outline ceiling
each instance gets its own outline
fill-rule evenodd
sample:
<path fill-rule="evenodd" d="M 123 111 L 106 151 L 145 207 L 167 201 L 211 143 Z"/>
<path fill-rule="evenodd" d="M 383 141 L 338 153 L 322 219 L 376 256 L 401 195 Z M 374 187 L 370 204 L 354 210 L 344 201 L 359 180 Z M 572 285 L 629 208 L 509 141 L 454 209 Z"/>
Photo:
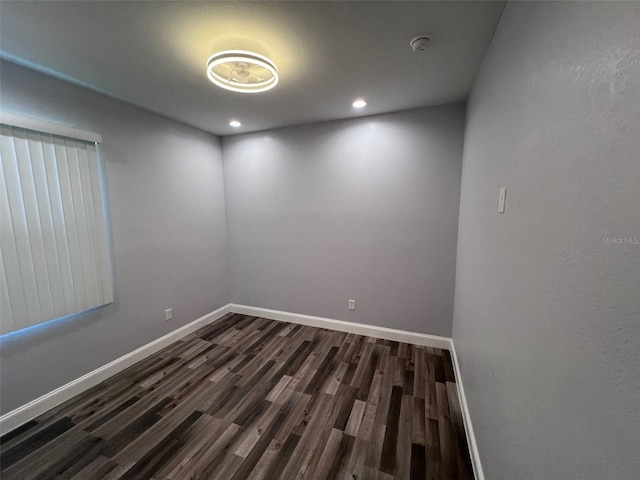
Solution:
<path fill-rule="evenodd" d="M 447 103 L 465 100 L 503 10 L 504 2 L 333 1 L 329 2 L 153 2 L 149 1 L 121 2 L 99 1 L 70 2 L 1 1 L 0 6 L 0 53 L 6 59 L 105 93 L 221 136 L 318 121 L 325 121 Z M 279 70 L 280 82 L 273 91 L 257 94 L 235 93 L 218 88 L 206 78 L 205 63 L 210 55 L 223 49 L 248 49 L 272 58 Z M 428 32 L 434 39 L 423 53 L 413 53 L 408 44 L 411 36 Z M 365 97 L 369 105 L 360 111 L 350 107 L 356 97 Z M 244 126 L 235 130 L 227 124 L 232 117 L 241 120 Z"/>

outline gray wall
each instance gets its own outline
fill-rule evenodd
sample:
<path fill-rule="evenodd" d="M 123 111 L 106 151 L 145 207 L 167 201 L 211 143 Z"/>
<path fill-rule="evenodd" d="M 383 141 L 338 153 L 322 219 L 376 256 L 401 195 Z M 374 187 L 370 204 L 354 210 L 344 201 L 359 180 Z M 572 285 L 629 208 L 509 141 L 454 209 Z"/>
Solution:
<path fill-rule="evenodd" d="M 232 300 L 239 303 L 438 335 L 450 336 L 452 317 L 464 116 L 464 105 L 453 105 L 343 121 L 310 125 L 224 138 L 222 142 L 231 262 Z M 356 299 L 356 311 L 347 310 L 347 299 Z"/>
<path fill-rule="evenodd" d="M 633 479 L 640 470 L 640 246 L 636 243 L 606 244 L 602 237 L 640 237 L 640 3 L 509 2 L 475 84 L 468 107 L 464 155 L 453 337 L 462 368 L 462 375 L 486 479 Z M 508 186 L 506 214 L 497 214 L 498 188 Z"/>
<path fill-rule="evenodd" d="M 116 302 L 85 315 L 1 338 L 1 412 L 7 412 L 229 302 L 227 242 L 220 144 L 217 137 L 107 97 L 2 61 L 0 66 L 1 106 L 4 110 L 63 123 L 103 134 L 104 143 L 99 148 L 106 176 L 115 277 Z M 174 318 L 168 322 L 163 321 L 165 308 L 173 308 Z"/>

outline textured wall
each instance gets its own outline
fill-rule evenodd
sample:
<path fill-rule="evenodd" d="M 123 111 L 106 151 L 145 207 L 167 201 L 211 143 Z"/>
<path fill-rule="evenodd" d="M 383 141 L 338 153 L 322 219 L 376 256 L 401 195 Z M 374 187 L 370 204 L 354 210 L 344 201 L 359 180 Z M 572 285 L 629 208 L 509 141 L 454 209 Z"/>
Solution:
<path fill-rule="evenodd" d="M 604 2 L 509 2 L 475 84 L 468 107 L 465 138 L 453 335 L 486 479 L 633 479 L 640 471 L 640 246 L 637 239 L 640 235 L 640 3 Z M 506 214 L 497 214 L 498 189 L 508 187 Z M 632 237 L 621 243 L 606 243 L 608 239 Z"/>
<path fill-rule="evenodd" d="M 223 147 L 225 185 L 232 271 L 232 298 L 239 303 L 433 334 L 450 336 L 451 328 L 464 116 L 464 105 L 453 105 L 330 123 L 317 124 L 224 138 Z M 356 311 L 347 310 L 347 299 L 356 299 Z"/>
<path fill-rule="evenodd" d="M 7 111 L 63 123 L 102 134 L 104 142 L 99 149 L 105 170 L 115 277 L 116 301 L 112 304 L 81 316 L 51 324 L 27 332 L 1 337 L 1 412 L 7 412 L 163 335 L 227 303 L 229 299 L 227 246 L 221 153 L 219 139 L 209 134 L 101 95 L 2 61 L 0 65 L 1 93 L 1 108 Z M 173 308 L 173 321 L 164 322 L 165 308 Z"/>

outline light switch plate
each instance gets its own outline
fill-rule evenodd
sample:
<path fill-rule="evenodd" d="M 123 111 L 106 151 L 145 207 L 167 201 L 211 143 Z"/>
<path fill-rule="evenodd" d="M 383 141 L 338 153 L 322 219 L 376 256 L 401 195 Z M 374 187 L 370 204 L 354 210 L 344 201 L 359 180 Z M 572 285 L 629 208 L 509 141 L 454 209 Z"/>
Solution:
<path fill-rule="evenodd" d="M 498 213 L 503 213 L 505 212 L 506 196 L 506 187 L 500 188 L 499 197 Z"/>

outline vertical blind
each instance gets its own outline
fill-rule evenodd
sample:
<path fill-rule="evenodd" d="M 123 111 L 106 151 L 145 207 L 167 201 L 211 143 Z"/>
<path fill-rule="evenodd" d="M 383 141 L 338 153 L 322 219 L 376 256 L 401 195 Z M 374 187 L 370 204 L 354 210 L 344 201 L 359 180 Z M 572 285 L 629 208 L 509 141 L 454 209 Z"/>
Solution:
<path fill-rule="evenodd" d="M 113 288 L 97 153 L 95 144 L 2 124 L 0 128 L 0 323 L 0 334 L 23 329 L 40 323 L 97 307 L 113 301 Z"/>

